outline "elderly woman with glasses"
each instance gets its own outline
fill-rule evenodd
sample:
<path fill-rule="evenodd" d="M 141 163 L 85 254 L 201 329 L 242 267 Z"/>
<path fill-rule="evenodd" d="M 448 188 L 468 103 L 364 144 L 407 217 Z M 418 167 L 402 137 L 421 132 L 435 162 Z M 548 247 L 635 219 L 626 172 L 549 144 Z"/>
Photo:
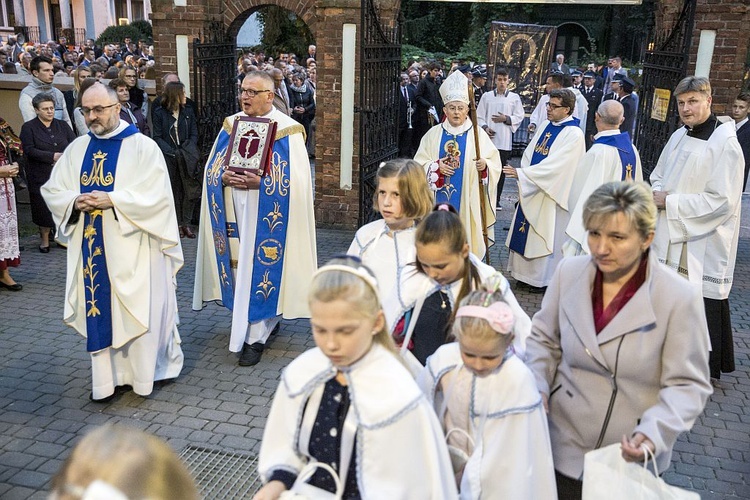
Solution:
<path fill-rule="evenodd" d="M 55 99 L 53 95 L 45 93 L 35 95 L 31 102 L 38 117 L 23 124 L 20 134 L 23 149 L 28 162 L 26 169 L 32 216 L 32 220 L 39 228 L 41 243 L 38 250 L 43 253 L 48 253 L 50 248 L 50 234 L 54 225 L 53 218 L 40 192 L 41 186 L 49 180 L 53 167 L 65 149 L 76 137 L 69 125 L 63 121 L 55 118 Z"/>
<path fill-rule="evenodd" d="M 533 317 L 531 336 L 527 341 L 526 362 L 534 375 L 547 407 L 559 499 L 580 499 L 585 452 L 620 442 L 624 461 L 642 461 L 646 446 L 655 454 L 659 472 L 669 467 L 673 447 L 680 433 L 688 431 L 703 410 L 711 389 L 708 366 L 708 336 L 701 293 L 687 284 L 675 271 L 660 263 L 649 249 L 654 237 L 657 215 L 650 188 L 642 183 L 614 182 L 601 185 L 584 204 L 583 218 L 591 254 L 561 260 L 544 297 L 540 311 Z"/>

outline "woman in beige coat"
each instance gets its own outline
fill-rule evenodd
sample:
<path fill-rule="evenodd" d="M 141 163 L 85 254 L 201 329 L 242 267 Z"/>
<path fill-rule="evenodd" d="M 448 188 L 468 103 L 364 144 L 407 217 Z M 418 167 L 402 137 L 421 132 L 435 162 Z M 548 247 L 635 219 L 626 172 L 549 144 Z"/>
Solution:
<path fill-rule="evenodd" d="M 658 262 L 648 250 L 654 234 L 656 211 L 649 188 L 642 183 L 616 182 L 600 186 L 587 201 L 583 213 L 591 255 L 570 258 L 561 262 L 544 297 L 540 311 L 534 316 L 527 348 L 527 364 L 534 373 L 540 391 L 548 402 L 550 432 L 559 499 L 580 498 L 584 456 L 586 452 L 621 441 L 624 460 L 643 460 L 642 444 L 654 450 L 660 472 L 669 466 L 673 446 L 679 434 L 690 429 L 712 391 L 708 371 L 708 340 L 701 294 L 675 272 Z"/>

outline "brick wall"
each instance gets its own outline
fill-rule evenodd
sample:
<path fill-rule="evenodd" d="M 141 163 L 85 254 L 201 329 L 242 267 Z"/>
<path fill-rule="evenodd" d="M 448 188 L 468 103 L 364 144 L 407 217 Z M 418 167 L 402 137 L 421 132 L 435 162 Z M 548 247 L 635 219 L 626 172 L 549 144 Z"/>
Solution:
<path fill-rule="evenodd" d="M 717 114 L 728 114 L 735 97 L 739 93 L 750 44 L 750 6 L 746 0 L 698 0 L 695 21 L 688 74 L 694 73 L 701 30 L 716 30 L 716 38 L 710 73 L 709 77 L 711 81 L 713 93 L 713 111 Z"/>
<path fill-rule="evenodd" d="M 717 114 L 727 114 L 735 97 L 739 93 L 750 44 L 750 7 L 746 0 L 697 0 L 687 75 L 694 75 L 701 30 L 716 30 L 716 39 L 709 78 L 713 88 L 713 111 Z M 680 13 L 685 0 L 659 0 L 655 5 L 656 29 L 661 32 L 670 30 Z"/>

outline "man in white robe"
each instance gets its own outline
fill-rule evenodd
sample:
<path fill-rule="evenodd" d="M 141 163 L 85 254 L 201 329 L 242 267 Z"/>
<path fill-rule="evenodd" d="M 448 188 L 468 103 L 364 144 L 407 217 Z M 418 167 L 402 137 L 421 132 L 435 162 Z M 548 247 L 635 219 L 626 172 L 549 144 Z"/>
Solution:
<path fill-rule="evenodd" d="M 506 243 L 510 250 L 508 268 L 512 276 L 517 280 L 531 286 L 536 292 L 547 286 L 562 255 L 562 245 L 565 239 L 565 230 L 569 220 L 568 201 L 576 167 L 585 153 L 585 143 L 584 134 L 578 126 L 578 120 L 572 117 L 575 104 L 575 95 L 568 89 L 551 90 L 547 110 L 548 119 L 541 124 L 536 139 L 528 144 L 521 161 L 521 169 L 504 165 L 503 170 L 509 177 L 518 179 L 519 203 L 515 212 Z"/>
<path fill-rule="evenodd" d="M 241 85 L 242 111 L 226 119 L 206 165 L 193 299 L 193 310 L 201 310 L 205 301 L 220 301 L 233 312 L 229 351 L 242 353 L 239 360 L 240 366 L 252 366 L 259 362 L 267 339 L 283 317 L 287 319 L 309 317 L 307 295 L 312 275 L 317 267 L 315 227 L 310 165 L 305 145 L 304 130 L 300 124 L 273 107 L 275 80 L 266 72 L 254 71 L 246 75 Z M 270 173 L 262 177 L 249 173 L 239 174 L 223 169 L 223 159 L 226 154 L 234 118 L 242 116 L 269 118 L 277 123 Z M 283 193 L 288 199 L 288 214 L 273 208 L 263 210 L 264 196 L 270 193 Z M 271 265 L 280 265 L 276 278 L 261 272 Z M 261 313 L 260 297 L 272 309 L 267 313 Z M 215 226 L 217 220 L 226 221 L 226 225 Z M 274 242 L 272 248 L 265 242 Z"/>
<path fill-rule="evenodd" d="M 732 332 L 728 298 L 732 285 L 739 235 L 744 162 L 742 151 L 736 136 L 735 124 L 731 121 L 721 124 L 711 112 L 711 87 L 708 78 L 691 76 L 682 80 L 675 89 L 674 94 L 681 120 L 685 126 L 675 131 L 665 146 L 650 178 L 659 215 L 652 250 L 659 259 L 702 288 L 711 344 L 709 360 L 711 378 L 719 379 L 721 373 L 731 372 L 735 369 Z"/>
<path fill-rule="evenodd" d="M 619 127 L 624 119 L 624 107 L 616 100 L 607 100 L 600 104 L 594 117 L 598 132 L 591 148 L 587 151 L 577 168 L 571 188 L 568 204 L 571 216 L 565 233 L 569 238 L 563 246 L 563 252 L 565 256 L 589 254 L 587 233 L 583 223 L 583 207 L 590 194 L 601 185 L 614 181 L 632 181 L 639 182 L 643 181 L 641 162 L 638 152 L 633 145 L 628 132 L 619 132 Z"/>
<path fill-rule="evenodd" d="M 524 109 L 519 94 L 508 90 L 509 76 L 505 68 L 500 68 L 496 71 L 495 80 L 495 89 L 482 95 L 477 110 L 477 121 L 479 126 L 488 134 L 499 153 L 502 166 L 509 163 L 512 151 L 512 137 L 524 119 Z M 503 188 L 505 176 L 501 174 L 497 187 L 497 206 L 500 210 L 500 198 Z"/>
<path fill-rule="evenodd" d="M 492 227 L 495 222 L 496 186 L 502 171 L 502 167 L 498 151 L 487 133 L 477 127 L 476 136 L 469 115 L 468 79 L 461 73 L 456 71 L 447 78 L 440 88 L 446 119 L 443 123 L 434 126 L 423 137 L 414 159 L 424 167 L 430 187 L 436 192 L 436 203 L 449 203 L 456 208 L 467 232 L 471 252 L 482 259 L 487 251 L 482 228 L 486 228 L 489 247 L 494 241 Z M 480 197 L 479 182 L 483 184 L 484 197 Z M 485 220 L 482 219 L 480 204 L 484 204 Z M 462 175 L 453 175 L 457 170 Z M 479 143 L 477 148 L 475 137 Z"/>
<path fill-rule="evenodd" d="M 541 96 L 537 105 L 530 116 L 528 128 L 529 135 L 529 139 L 531 139 L 539 126 L 547 119 L 547 104 L 549 101 L 549 94 L 552 90 L 563 89 L 563 75 L 559 73 L 555 73 L 550 75 L 547 79 L 544 87 L 545 93 Z"/>
<path fill-rule="evenodd" d="M 41 190 L 56 223 L 58 240 L 67 245 L 67 276 L 63 320 L 86 338 L 92 361 L 92 401 L 106 401 L 115 395 L 116 387 L 129 386 L 139 395 L 146 396 L 152 392 L 154 381 L 177 378 L 184 361 L 177 329 L 176 273 L 184 265 L 170 183 L 163 157 L 156 143 L 119 118 L 120 107 L 115 90 L 97 83 L 83 95 L 82 106 L 91 135 L 81 136 L 67 148 L 53 169 L 50 179 Z"/>

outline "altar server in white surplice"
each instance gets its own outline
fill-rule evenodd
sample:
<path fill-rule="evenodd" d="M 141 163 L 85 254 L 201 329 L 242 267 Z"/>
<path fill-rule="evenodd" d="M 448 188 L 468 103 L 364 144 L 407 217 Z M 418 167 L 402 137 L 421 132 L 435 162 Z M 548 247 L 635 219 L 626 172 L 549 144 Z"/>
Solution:
<path fill-rule="evenodd" d="M 665 146 L 650 178 L 659 215 L 652 249 L 657 257 L 702 289 L 711 344 L 709 360 L 711 377 L 719 380 L 720 374 L 734 371 L 735 365 L 730 310 L 728 299 L 732 285 L 739 238 L 741 200 L 744 166 L 743 154 L 736 136 L 735 124 L 731 121 L 722 125 L 711 111 L 711 85 L 706 77 L 687 77 L 678 84 L 674 92 L 681 121 L 685 126 L 674 132 Z"/>
<path fill-rule="evenodd" d="M 480 210 L 480 203 L 485 204 L 485 216 L 484 227 L 488 228 L 488 239 L 491 246 L 494 242 L 494 232 L 492 228 L 495 222 L 496 187 L 502 171 L 500 156 L 493 142 L 484 130 L 478 129 L 477 134 L 481 157 L 477 159 L 474 129 L 468 115 L 469 109 L 468 80 L 460 71 L 454 71 L 443 83 L 440 88 L 446 120 L 430 129 L 422 139 L 414 160 L 423 165 L 429 182 L 435 193 L 435 203 L 448 203 L 456 208 L 468 234 L 470 251 L 482 259 L 486 251 L 483 235 L 483 223 Z M 484 198 L 480 199 L 479 188 L 480 179 L 484 186 Z"/>
<path fill-rule="evenodd" d="M 547 107 L 547 120 L 542 123 L 537 134 L 527 147 L 521 161 L 521 168 L 506 166 L 502 168 L 509 177 L 518 179 L 519 203 L 515 212 L 506 243 L 510 250 L 508 269 L 514 278 L 531 286 L 540 288 L 547 286 L 562 255 L 562 245 L 565 239 L 565 230 L 569 220 L 568 201 L 576 167 L 585 153 L 585 140 L 577 119 L 571 116 L 575 107 L 575 96 L 569 89 L 557 89 L 550 92 Z"/>
<path fill-rule="evenodd" d="M 247 74 L 241 84 L 241 112 L 227 118 L 216 140 L 205 169 L 193 302 L 193 310 L 200 310 L 206 301 L 220 301 L 233 312 L 229 350 L 240 353 L 239 366 L 252 366 L 259 362 L 267 339 L 283 318 L 309 317 L 306 298 L 311 277 L 317 266 L 315 227 L 310 166 L 305 145 L 304 130 L 300 124 L 273 107 L 274 79 L 266 72 L 254 71 Z M 223 161 L 228 149 L 234 118 L 244 116 L 269 118 L 277 124 L 269 170 L 266 175 L 260 176 L 250 173 L 239 174 L 223 169 Z"/>
<path fill-rule="evenodd" d="M 67 276 L 63 320 L 87 338 L 87 350 L 91 353 L 93 383 L 91 399 L 97 401 L 109 400 L 115 393 L 116 387 L 131 386 L 135 393 L 145 396 L 152 392 L 154 381 L 176 378 L 182 370 L 183 358 L 177 326 L 176 275 L 184 262 L 169 179 L 165 163 L 156 143 L 119 118 L 120 107 L 116 91 L 98 83 L 88 89 L 82 97 L 82 107 L 90 133 L 75 140 L 57 162 L 49 180 L 42 188 L 42 193 L 55 221 L 58 241 L 67 245 Z"/>
<path fill-rule="evenodd" d="M 495 81 L 495 89 L 482 95 L 477 110 L 477 123 L 489 135 L 498 150 L 502 166 L 509 162 L 512 151 L 512 137 L 524 119 L 524 109 L 519 95 L 508 90 L 509 76 L 505 68 L 496 69 Z M 504 183 L 504 174 L 502 174 L 498 182 L 497 191 L 498 206 Z"/>
<path fill-rule="evenodd" d="M 640 158 L 638 152 L 633 145 L 630 136 L 627 132 L 620 132 L 619 127 L 624 119 L 624 108 L 617 100 L 607 100 L 599 105 L 594 118 L 598 132 L 592 146 L 586 153 L 579 164 L 571 187 L 569 199 L 570 220 L 566 230 L 568 238 L 563 247 L 564 256 L 590 254 L 587 241 L 587 233 L 583 223 L 583 205 L 593 191 L 603 184 L 614 181 L 642 181 L 642 171 Z"/>

